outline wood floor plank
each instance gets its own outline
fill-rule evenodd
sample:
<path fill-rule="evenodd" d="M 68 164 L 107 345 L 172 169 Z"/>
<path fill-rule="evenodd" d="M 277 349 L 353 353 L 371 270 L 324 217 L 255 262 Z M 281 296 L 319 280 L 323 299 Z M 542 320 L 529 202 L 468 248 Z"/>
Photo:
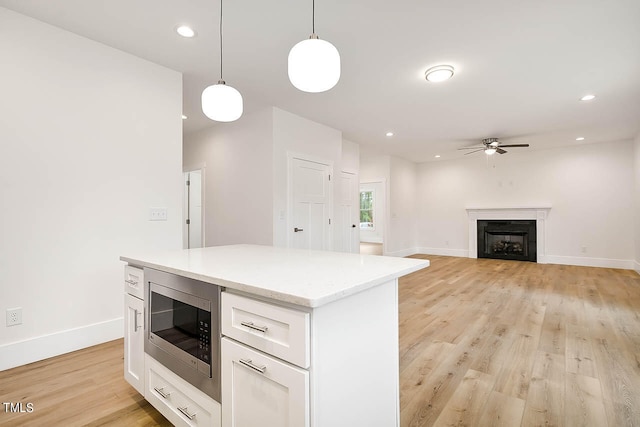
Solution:
<path fill-rule="evenodd" d="M 475 370 L 468 370 L 452 397 L 449 400 L 436 420 L 433 426 L 472 426 L 480 417 L 493 388 L 495 381 L 495 377 Z"/>
<path fill-rule="evenodd" d="M 529 389 L 526 402 L 522 425 L 549 426 L 563 426 L 565 421 L 564 410 L 565 366 L 564 356 L 552 353 L 537 351 Z"/>
<path fill-rule="evenodd" d="M 608 422 L 603 401 L 600 381 L 595 378 L 573 373 L 566 373 L 565 400 L 565 425 L 586 427 L 590 426 L 597 427 L 608 427 Z"/>
<path fill-rule="evenodd" d="M 522 421 L 526 401 L 506 395 L 493 390 L 488 398 L 482 413 L 477 421 L 475 421 L 469 426 L 488 427 L 507 427 L 520 426 Z"/>

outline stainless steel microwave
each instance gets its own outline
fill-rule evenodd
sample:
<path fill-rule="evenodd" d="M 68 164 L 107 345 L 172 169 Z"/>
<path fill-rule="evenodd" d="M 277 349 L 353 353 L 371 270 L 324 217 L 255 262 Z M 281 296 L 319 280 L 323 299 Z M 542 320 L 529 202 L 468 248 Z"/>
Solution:
<path fill-rule="evenodd" d="M 220 402 L 220 287 L 216 285 L 148 268 L 144 268 L 145 284 L 145 352 L 150 355 L 175 373 L 216 400 Z"/>

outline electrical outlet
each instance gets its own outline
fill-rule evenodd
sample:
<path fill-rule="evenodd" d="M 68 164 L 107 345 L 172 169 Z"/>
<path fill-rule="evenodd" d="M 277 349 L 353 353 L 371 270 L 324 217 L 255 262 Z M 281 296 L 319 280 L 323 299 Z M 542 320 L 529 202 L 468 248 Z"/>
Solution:
<path fill-rule="evenodd" d="M 6 326 L 13 326 L 22 324 L 22 309 L 23 308 L 19 307 L 17 308 L 7 309 L 6 312 Z"/>

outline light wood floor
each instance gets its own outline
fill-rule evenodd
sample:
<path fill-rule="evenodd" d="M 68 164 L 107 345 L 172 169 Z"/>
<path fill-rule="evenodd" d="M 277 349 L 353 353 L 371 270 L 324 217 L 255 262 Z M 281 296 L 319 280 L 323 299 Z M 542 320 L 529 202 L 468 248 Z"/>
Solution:
<path fill-rule="evenodd" d="M 431 267 L 400 280 L 400 345 L 401 421 L 402 426 L 640 426 L 640 276 L 633 271 L 502 261 L 428 256 Z"/>
<path fill-rule="evenodd" d="M 640 276 L 632 271 L 432 256 L 416 256 L 431 260 L 431 267 L 400 280 L 400 356 L 401 426 L 407 426 L 627 426 L 640 425 Z M 11 414 L 0 405 L 0 425 L 53 426 L 145 426 L 170 424 L 123 380 L 123 342 L 116 341 L 10 370 L 0 372 L 0 402 L 31 402 L 35 407 L 33 413 Z"/>
<path fill-rule="evenodd" d="M 383 253 L 382 243 L 376 243 L 360 242 L 360 254 L 371 255 L 382 255 Z"/>

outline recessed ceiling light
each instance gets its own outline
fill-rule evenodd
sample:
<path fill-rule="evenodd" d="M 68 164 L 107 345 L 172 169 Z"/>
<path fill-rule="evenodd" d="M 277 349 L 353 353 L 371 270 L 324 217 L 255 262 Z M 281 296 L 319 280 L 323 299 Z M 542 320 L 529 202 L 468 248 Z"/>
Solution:
<path fill-rule="evenodd" d="M 187 116 L 183 114 L 182 117 L 183 120 L 186 120 L 188 117 Z"/>
<path fill-rule="evenodd" d="M 390 137 L 394 135 L 394 133 L 392 132 L 387 132 L 386 135 L 388 137 Z"/>
<path fill-rule="evenodd" d="M 425 73 L 425 77 L 427 81 L 434 82 L 441 82 L 447 80 L 453 76 L 454 72 L 454 68 L 449 65 L 439 65 L 429 68 Z"/>
<path fill-rule="evenodd" d="M 584 96 L 579 100 L 583 101 L 586 101 L 593 100 L 596 96 L 592 94 L 589 94 Z"/>
<path fill-rule="evenodd" d="M 440 158 L 442 156 L 438 155 L 433 156 L 436 158 Z"/>
<path fill-rule="evenodd" d="M 578 137 L 577 136 L 576 141 L 582 141 L 586 139 L 583 137 Z"/>
<path fill-rule="evenodd" d="M 188 26 L 184 25 L 183 25 L 176 27 L 176 32 L 183 37 L 187 38 L 191 38 L 195 36 L 196 34 L 194 30 Z"/>

